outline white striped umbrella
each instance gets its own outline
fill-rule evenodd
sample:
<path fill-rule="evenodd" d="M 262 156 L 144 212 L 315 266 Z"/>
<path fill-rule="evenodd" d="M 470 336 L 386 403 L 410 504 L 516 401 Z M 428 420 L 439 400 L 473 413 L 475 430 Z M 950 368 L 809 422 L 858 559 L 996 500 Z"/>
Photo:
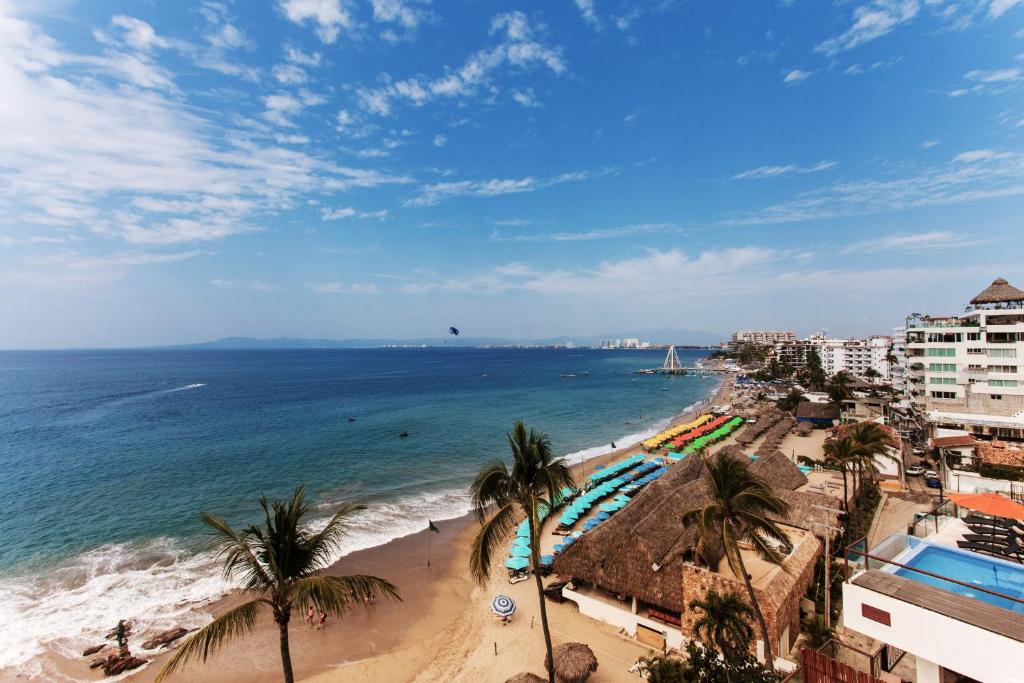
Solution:
<path fill-rule="evenodd" d="M 516 604 L 510 597 L 503 595 L 498 595 L 493 600 L 491 604 L 491 609 L 494 614 L 504 619 L 511 617 L 516 612 Z"/>

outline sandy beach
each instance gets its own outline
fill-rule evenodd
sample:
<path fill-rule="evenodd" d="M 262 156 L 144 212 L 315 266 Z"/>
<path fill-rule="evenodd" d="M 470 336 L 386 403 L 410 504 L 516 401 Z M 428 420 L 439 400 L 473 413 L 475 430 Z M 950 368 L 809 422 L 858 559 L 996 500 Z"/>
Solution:
<path fill-rule="evenodd" d="M 495 557 L 495 567 L 489 586 L 475 586 L 467 571 L 469 547 L 478 526 L 469 514 L 460 518 L 437 523 L 442 532 L 431 536 L 431 566 L 427 568 L 427 531 L 421 532 L 345 556 L 326 571 L 331 574 L 371 574 L 390 580 L 399 587 L 403 602 L 381 602 L 329 621 L 322 632 L 309 628 L 298 614 L 293 617 L 289 638 L 296 678 L 321 683 L 337 681 L 502 681 L 521 670 L 543 671 L 543 642 L 539 632 L 539 608 L 533 581 L 509 585 L 501 557 Z M 268 616 L 260 620 L 254 633 L 239 639 L 210 658 L 205 665 L 191 664 L 171 680 L 209 683 L 228 681 L 280 681 L 277 628 Z M 647 651 L 635 641 L 615 633 L 611 628 L 580 616 L 571 605 L 547 604 L 555 642 L 578 640 L 589 643 L 603 666 L 592 679 L 598 682 L 638 680 L 626 670 Z M 595 468 L 639 451 L 640 443 L 633 443 L 573 466 L 577 482 Z M 500 592 L 513 597 L 519 608 L 512 625 L 502 626 L 489 612 L 489 601 Z M 705 404 L 674 416 L 672 423 L 684 422 L 709 405 L 728 403 L 732 382 L 728 378 Z M 152 681 L 170 654 L 158 654 L 145 669 L 126 678 L 139 683 Z M 240 594 L 232 594 L 207 608 L 216 614 L 241 601 Z M 58 668 L 81 679 L 81 662 L 60 661 Z"/>

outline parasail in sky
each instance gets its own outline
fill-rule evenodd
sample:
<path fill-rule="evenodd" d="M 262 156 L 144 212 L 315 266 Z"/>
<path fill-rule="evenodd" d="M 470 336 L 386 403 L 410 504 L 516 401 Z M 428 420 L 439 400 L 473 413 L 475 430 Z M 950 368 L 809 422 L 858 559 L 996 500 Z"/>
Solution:
<path fill-rule="evenodd" d="M 451 327 L 450 326 L 449 331 L 451 335 L 457 336 L 460 334 L 458 329 L 455 327 Z"/>

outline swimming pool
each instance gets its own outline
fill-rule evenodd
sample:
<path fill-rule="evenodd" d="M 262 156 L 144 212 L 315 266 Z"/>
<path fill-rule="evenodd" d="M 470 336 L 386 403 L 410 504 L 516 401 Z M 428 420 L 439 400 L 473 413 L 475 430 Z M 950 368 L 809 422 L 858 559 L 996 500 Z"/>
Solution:
<path fill-rule="evenodd" d="M 1024 566 L 977 554 L 927 543 L 920 543 L 904 558 L 896 558 L 901 564 L 1024 600 Z M 974 591 L 969 588 L 903 568 L 896 568 L 894 574 L 1020 613 L 1024 613 L 1024 603 L 1018 603 L 980 591 Z"/>

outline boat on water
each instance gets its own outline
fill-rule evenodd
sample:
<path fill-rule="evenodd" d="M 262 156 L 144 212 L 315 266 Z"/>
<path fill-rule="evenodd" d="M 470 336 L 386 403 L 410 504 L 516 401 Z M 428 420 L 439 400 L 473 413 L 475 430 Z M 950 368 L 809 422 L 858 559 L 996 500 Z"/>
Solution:
<path fill-rule="evenodd" d="M 576 376 L 575 374 L 569 373 L 563 373 L 559 376 L 562 378 L 575 378 Z"/>

